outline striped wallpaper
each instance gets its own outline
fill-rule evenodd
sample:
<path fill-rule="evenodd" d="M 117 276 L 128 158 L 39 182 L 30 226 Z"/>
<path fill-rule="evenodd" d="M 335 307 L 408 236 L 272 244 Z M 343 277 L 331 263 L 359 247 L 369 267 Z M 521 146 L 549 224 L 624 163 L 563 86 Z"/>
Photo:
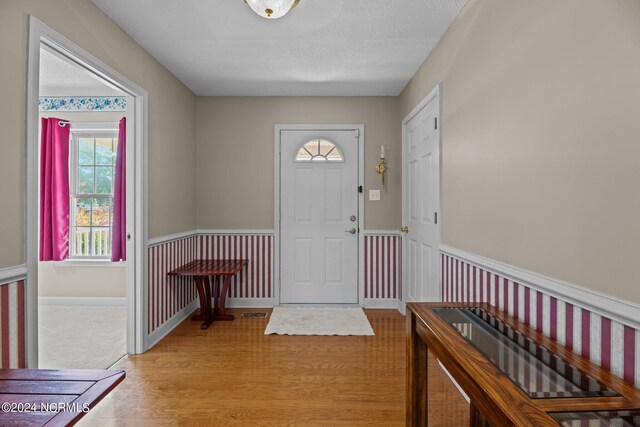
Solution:
<path fill-rule="evenodd" d="M 166 276 L 169 271 L 188 261 L 199 258 L 248 259 L 250 264 L 232 280 L 228 297 L 234 299 L 238 305 L 242 305 L 242 300 L 249 301 L 255 306 L 255 300 L 265 299 L 265 307 L 270 305 L 274 296 L 274 236 L 270 234 L 245 233 L 217 234 L 199 234 L 150 245 L 148 249 L 149 260 L 148 265 L 149 288 L 148 297 L 148 334 L 154 332 L 196 299 L 197 295 L 192 279 Z M 401 257 L 402 241 L 399 235 L 365 235 L 365 299 L 387 299 L 392 300 L 401 298 Z"/>
<path fill-rule="evenodd" d="M 460 302 L 488 302 L 522 321 L 586 357 L 640 388 L 640 331 L 618 322 L 539 291 L 528 285 L 510 280 L 494 272 L 447 254 L 441 254 L 441 287 L 443 301 Z"/>
<path fill-rule="evenodd" d="M 402 237 L 395 235 L 364 235 L 364 270 L 365 298 L 370 299 L 401 299 L 402 295 L 401 281 L 402 277 Z"/>
<path fill-rule="evenodd" d="M 198 257 L 228 259 L 245 259 L 249 260 L 247 267 L 233 278 L 230 285 L 228 298 L 241 299 L 270 299 L 273 295 L 273 236 L 269 234 L 205 234 L 198 236 L 197 251 Z"/>
<path fill-rule="evenodd" d="M 148 320 L 148 333 L 152 333 L 168 321 L 197 298 L 197 293 L 191 278 L 171 276 L 167 276 L 168 272 L 195 258 L 195 250 L 196 236 L 191 236 L 149 246 L 148 251 Z"/>
<path fill-rule="evenodd" d="M 25 368 L 26 363 L 25 352 L 25 280 L 17 281 L 0 285 L 0 333 L 1 339 L 0 362 L 1 368 Z"/>

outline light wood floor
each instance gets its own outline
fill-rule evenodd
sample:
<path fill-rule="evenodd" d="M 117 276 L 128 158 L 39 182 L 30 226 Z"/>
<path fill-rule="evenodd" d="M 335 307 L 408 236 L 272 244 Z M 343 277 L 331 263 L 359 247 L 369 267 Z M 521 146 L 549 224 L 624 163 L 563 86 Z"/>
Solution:
<path fill-rule="evenodd" d="M 405 318 L 394 310 L 365 310 L 376 335 L 371 337 L 263 336 L 267 319 L 239 319 L 240 310 L 230 310 L 236 317 L 235 322 L 216 322 L 207 331 L 200 331 L 198 323 L 185 321 L 151 350 L 143 355 L 129 357 L 117 367 L 126 371 L 128 378 L 81 421 L 81 426 L 147 426 L 182 425 L 220 426 L 247 425 L 360 425 L 401 426 L 405 421 Z M 430 406 L 451 419 L 451 399 L 444 399 L 444 391 L 451 391 L 451 383 L 434 384 L 430 379 L 430 390 L 434 391 L 435 405 Z M 462 425 L 450 421 L 434 425 Z M 443 410 L 442 401 L 447 403 L 449 410 Z M 430 367 L 437 367 L 432 360 Z"/>

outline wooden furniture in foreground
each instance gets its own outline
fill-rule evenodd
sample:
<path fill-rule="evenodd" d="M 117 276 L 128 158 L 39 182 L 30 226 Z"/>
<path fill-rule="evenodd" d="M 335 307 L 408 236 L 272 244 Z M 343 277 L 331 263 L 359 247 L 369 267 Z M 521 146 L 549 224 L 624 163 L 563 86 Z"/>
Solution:
<path fill-rule="evenodd" d="M 485 303 L 408 303 L 407 308 L 407 415 L 406 425 L 425 427 L 428 423 L 428 377 L 427 350 L 434 354 L 468 396 L 470 400 L 470 426 L 528 426 L 589 425 L 590 419 L 608 426 L 612 418 L 617 420 L 613 425 L 640 425 L 640 390 L 529 326 Z"/>
<path fill-rule="evenodd" d="M 213 260 L 199 259 L 190 262 L 168 273 L 171 276 L 189 276 L 193 277 L 198 293 L 200 305 L 200 313 L 193 316 L 191 320 L 198 321 L 204 321 L 201 325 L 201 329 L 207 329 L 214 320 L 220 320 L 229 321 L 234 320 L 234 316 L 225 314 L 225 307 L 229 286 L 232 278 L 248 264 L 248 260 Z M 214 296 L 214 306 L 211 305 L 212 295 Z M 213 278 L 213 284 L 209 279 Z"/>
<path fill-rule="evenodd" d="M 75 424 L 125 378 L 125 372 L 121 370 L 40 370 L 18 369 L 0 369 L 0 426 L 43 426 L 66 426 Z"/>

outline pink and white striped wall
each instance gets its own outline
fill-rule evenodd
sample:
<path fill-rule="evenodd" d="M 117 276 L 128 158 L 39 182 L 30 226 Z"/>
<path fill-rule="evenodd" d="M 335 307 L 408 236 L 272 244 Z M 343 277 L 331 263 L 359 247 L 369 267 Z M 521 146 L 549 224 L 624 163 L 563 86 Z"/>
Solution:
<path fill-rule="evenodd" d="M 245 233 L 194 233 L 194 234 L 150 245 L 148 249 L 148 334 L 156 332 L 177 316 L 185 316 L 185 312 L 197 299 L 197 293 L 191 279 L 166 276 L 168 272 L 182 264 L 197 258 L 248 259 L 250 264 L 231 281 L 228 305 L 269 307 L 273 304 L 274 290 L 274 234 L 249 232 Z M 395 301 L 401 298 L 402 241 L 400 236 L 387 234 L 374 235 L 365 235 L 365 261 L 364 268 L 365 298 L 370 301 L 375 300 L 384 300 Z"/>
<path fill-rule="evenodd" d="M 152 245 L 148 247 L 148 317 L 148 333 L 150 334 L 164 325 L 195 301 L 197 297 L 197 293 L 191 278 L 167 276 L 168 272 L 191 260 L 195 259 L 196 249 L 196 236 L 189 236 Z"/>
<path fill-rule="evenodd" d="M 232 279 L 228 297 L 232 299 L 266 299 L 265 303 L 271 304 L 271 299 L 273 295 L 273 235 L 269 234 L 202 234 L 198 236 L 197 253 L 199 257 L 227 259 L 245 259 L 249 260 L 247 267 Z"/>
<path fill-rule="evenodd" d="M 402 296 L 402 286 L 401 282 L 402 276 L 402 240 L 400 236 L 396 235 L 384 235 L 372 234 L 364 236 L 364 275 L 365 299 L 384 299 L 399 300 Z"/>
<path fill-rule="evenodd" d="M 195 234 L 151 245 L 148 249 L 148 275 L 149 279 L 148 300 L 148 334 L 157 331 L 176 316 L 188 314 L 183 312 L 197 300 L 197 293 L 191 278 L 169 277 L 167 273 L 182 264 L 201 257 L 231 259 L 249 259 L 249 265 L 232 280 L 229 296 L 231 304 L 235 299 L 251 300 L 254 306 L 256 301 L 264 300 L 264 306 L 270 306 L 273 293 L 273 236 L 262 234 Z"/>
<path fill-rule="evenodd" d="M 535 289 L 531 284 L 519 283 L 488 269 L 445 253 L 441 253 L 441 288 L 443 301 L 462 302 L 488 302 L 563 344 L 609 370 L 614 374 L 640 387 L 640 331 L 622 323 Z"/>
<path fill-rule="evenodd" d="M 24 368 L 26 364 L 25 349 L 25 280 L 19 280 L 10 283 L 0 284 L 0 335 L 1 339 L 0 360 L 0 368 Z"/>

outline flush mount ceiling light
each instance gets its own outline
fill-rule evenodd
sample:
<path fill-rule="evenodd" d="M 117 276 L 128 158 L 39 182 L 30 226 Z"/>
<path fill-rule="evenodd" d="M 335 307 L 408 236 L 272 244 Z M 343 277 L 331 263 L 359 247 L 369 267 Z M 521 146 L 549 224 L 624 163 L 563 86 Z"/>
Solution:
<path fill-rule="evenodd" d="M 269 19 L 274 19 L 282 17 L 286 14 L 298 4 L 299 0 L 244 0 L 251 8 L 254 12 L 263 17 Z"/>

